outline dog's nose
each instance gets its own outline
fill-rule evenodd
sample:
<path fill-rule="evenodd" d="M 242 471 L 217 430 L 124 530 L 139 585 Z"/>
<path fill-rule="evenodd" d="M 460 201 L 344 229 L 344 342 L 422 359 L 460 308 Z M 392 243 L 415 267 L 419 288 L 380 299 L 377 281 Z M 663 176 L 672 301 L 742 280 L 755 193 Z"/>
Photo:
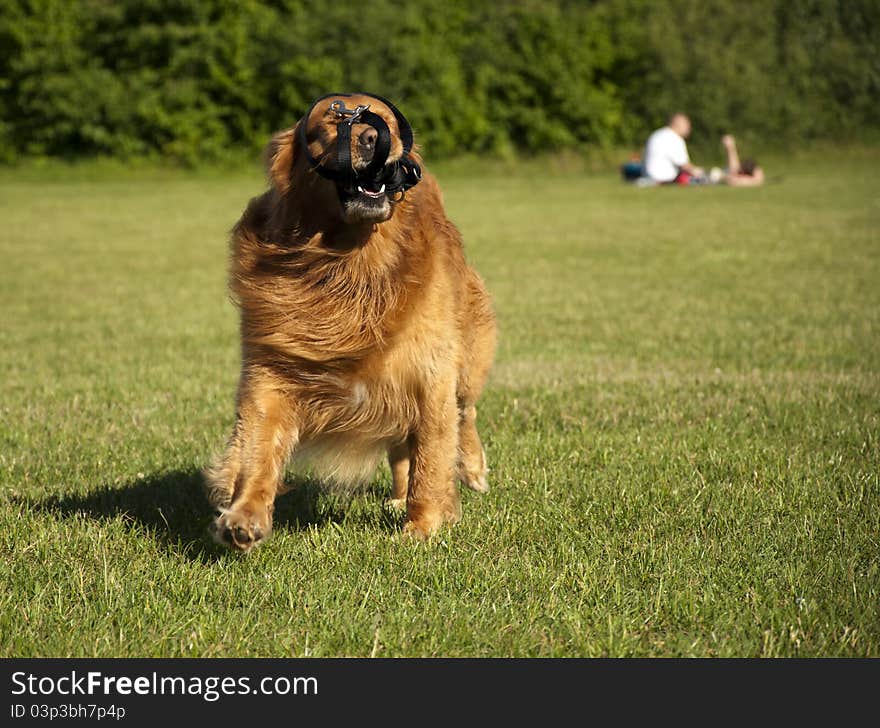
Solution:
<path fill-rule="evenodd" d="M 378 133 L 376 129 L 370 127 L 360 134 L 359 139 L 360 145 L 368 149 L 374 149 L 376 141 L 378 137 Z"/>

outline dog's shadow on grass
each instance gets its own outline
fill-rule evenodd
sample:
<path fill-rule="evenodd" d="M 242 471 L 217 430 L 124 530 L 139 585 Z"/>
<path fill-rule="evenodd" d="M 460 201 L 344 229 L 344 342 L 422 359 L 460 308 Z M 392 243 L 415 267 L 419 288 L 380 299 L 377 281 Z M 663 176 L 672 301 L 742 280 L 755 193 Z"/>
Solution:
<path fill-rule="evenodd" d="M 188 558 L 206 562 L 219 560 L 228 550 L 212 541 L 208 528 L 215 514 L 204 493 L 202 474 L 197 469 L 172 471 L 140 478 L 126 485 L 107 487 L 85 495 L 51 496 L 41 500 L 18 498 L 19 503 L 32 510 L 63 518 L 70 518 L 79 515 L 98 520 L 112 520 L 120 517 L 146 532 L 171 551 L 184 555 Z M 275 531 L 286 529 L 300 531 L 332 522 L 340 523 L 346 519 L 345 501 L 339 501 L 317 504 L 323 488 L 316 481 L 300 477 L 287 481 L 291 491 L 277 499 L 274 516 Z M 393 528 L 389 520 L 386 526 Z"/>

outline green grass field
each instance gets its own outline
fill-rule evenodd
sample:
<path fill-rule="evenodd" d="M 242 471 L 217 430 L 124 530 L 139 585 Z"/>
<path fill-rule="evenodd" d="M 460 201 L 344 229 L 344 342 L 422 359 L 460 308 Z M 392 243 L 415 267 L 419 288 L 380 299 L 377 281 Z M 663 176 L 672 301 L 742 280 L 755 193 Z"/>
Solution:
<path fill-rule="evenodd" d="M 218 549 L 205 536 L 211 513 L 202 495 L 199 472 L 230 431 L 238 361 L 237 318 L 225 290 L 226 232 L 263 181 L 259 173 L 48 166 L 0 170 L 0 394 L 0 656 L 880 656 L 880 198 L 876 188 L 880 149 L 856 149 L 768 161 L 769 173 L 784 179 L 761 189 L 627 189 L 611 174 L 584 174 L 574 165 L 508 167 L 453 164 L 438 169 L 450 215 L 464 232 L 468 256 L 488 282 L 499 314 L 501 348 L 479 415 L 492 471 L 489 495 L 464 494 L 464 522 L 424 546 L 400 540 L 398 519 L 381 506 L 391 486 L 385 469 L 362 495 L 345 501 L 306 483 L 279 501 L 274 537 L 247 559 Z"/>

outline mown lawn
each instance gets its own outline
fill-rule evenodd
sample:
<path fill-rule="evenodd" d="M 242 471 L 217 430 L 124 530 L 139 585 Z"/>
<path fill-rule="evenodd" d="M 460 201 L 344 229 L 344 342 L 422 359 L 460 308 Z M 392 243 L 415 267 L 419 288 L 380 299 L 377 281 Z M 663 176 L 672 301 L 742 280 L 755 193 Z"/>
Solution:
<path fill-rule="evenodd" d="M 201 494 L 199 470 L 222 444 L 232 422 L 238 351 L 236 314 L 225 293 L 226 234 L 248 198 L 262 188 L 260 173 L 47 166 L 0 170 L 0 656 L 820 656 L 880 656 L 880 203 L 876 183 L 880 149 L 859 149 L 769 162 L 769 173 L 784 179 L 759 190 L 626 188 L 612 175 L 588 175 L 570 167 L 449 165 L 438 169 L 450 214 L 464 232 L 468 254 L 493 291 L 501 327 L 499 357 L 479 415 L 492 470 L 489 495 L 464 494 L 464 522 L 425 546 L 401 541 L 398 520 L 381 506 L 391 485 L 384 469 L 365 493 L 349 500 L 330 497 L 308 482 L 279 502 L 274 538 L 247 559 L 218 549 L 205 536 L 211 513 Z"/>

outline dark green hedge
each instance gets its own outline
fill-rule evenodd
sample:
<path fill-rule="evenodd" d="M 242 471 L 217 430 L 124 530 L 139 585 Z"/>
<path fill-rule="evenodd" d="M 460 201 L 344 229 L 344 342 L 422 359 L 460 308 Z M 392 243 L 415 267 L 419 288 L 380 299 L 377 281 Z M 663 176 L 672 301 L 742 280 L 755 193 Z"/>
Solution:
<path fill-rule="evenodd" d="M 880 3 L 875 0 L 684 0 L 518 1 L 462 0 L 363 0 L 359 3 L 295 0 L 0 0 L 0 159 L 10 161 L 20 156 L 161 155 L 190 162 L 246 153 L 263 144 L 270 133 L 295 121 L 314 97 L 333 90 L 369 90 L 394 98 L 412 121 L 421 142 L 433 158 L 461 152 L 504 154 L 635 143 L 674 109 L 690 112 L 698 132 L 714 135 L 730 130 L 767 143 L 792 143 L 814 138 L 837 139 L 880 127 Z"/>

